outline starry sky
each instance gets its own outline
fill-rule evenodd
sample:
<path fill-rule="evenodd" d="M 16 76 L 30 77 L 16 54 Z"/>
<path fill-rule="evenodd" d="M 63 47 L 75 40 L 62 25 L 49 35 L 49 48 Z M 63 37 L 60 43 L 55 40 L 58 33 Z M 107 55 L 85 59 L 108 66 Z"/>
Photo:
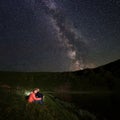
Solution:
<path fill-rule="evenodd" d="M 53 72 L 70 71 L 81 70 L 87 68 L 94 68 L 106 64 L 115 60 L 120 59 L 120 4 L 120 0 L 0 0 L 0 71 L 22 71 L 33 72 L 46 71 Z"/>

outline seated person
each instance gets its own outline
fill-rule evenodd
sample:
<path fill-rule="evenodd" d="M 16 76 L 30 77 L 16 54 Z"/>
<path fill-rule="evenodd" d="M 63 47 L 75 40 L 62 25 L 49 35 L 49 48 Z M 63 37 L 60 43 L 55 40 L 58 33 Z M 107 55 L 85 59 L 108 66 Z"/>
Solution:
<path fill-rule="evenodd" d="M 30 93 L 28 100 L 29 103 L 38 103 L 43 104 L 42 98 L 38 98 L 37 99 L 36 94 L 38 91 L 36 88 L 34 91 Z"/>
<path fill-rule="evenodd" d="M 40 89 L 39 88 L 35 89 L 37 90 L 37 93 L 34 95 L 38 98 L 41 98 L 42 105 L 43 103 L 44 105 L 43 100 L 44 96 L 42 95 L 44 94 L 40 93 Z"/>
<path fill-rule="evenodd" d="M 39 92 L 41 91 L 37 88 L 37 90 L 36 97 L 41 98 L 43 98 L 43 94 Z"/>

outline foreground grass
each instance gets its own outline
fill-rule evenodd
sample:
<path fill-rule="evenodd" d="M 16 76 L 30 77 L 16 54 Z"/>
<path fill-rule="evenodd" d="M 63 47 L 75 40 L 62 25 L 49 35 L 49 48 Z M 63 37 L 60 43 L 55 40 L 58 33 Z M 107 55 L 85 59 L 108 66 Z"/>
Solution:
<path fill-rule="evenodd" d="M 45 94 L 45 103 L 44 105 L 34 104 L 29 104 L 25 99 L 24 90 L 15 90 L 0 88 L 1 99 L 0 100 L 0 119 L 3 120 L 97 120 L 95 116 L 86 111 L 81 110 L 77 109 L 74 105 L 60 100 L 49 94 Z"/>

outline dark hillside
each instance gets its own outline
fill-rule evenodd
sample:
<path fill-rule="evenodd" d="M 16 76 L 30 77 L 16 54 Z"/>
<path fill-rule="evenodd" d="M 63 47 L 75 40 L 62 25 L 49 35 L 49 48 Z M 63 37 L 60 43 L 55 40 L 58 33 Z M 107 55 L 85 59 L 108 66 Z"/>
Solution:
<path fill-rule="evenodd" d="M 81 78 L 87 81 L 88 84 L 88 81 L 90 81 L 89 83 L 99 87 L 102 88 L 102 87 L 106 89 L 107 90 L 113 90 L 118 91 L 120 88 L 120 60 L 118 60 L 113 62 L 112 62 L 103 66 L 98 67 L 94 69 L 86 69 L 82 71 L 78 71 L 74 72 L 75 75 L 80 77 Z"/>
<path fill-rule="evenodd" d="M 94 69 L 86 69 L 81 71 L 69 72 L 65 72 L 61 73 L 57 72 L 53 73 L 49 72 L 30 72 L 32 73 L 26 72 L 0 72 L 0 83 L 1 85 L 6 84 L 13 87 L 22 87 L 33 88 L 38 86 L 39 87 L 42 89 L 49 91 L 60 91 L 61 89 L 64 91 L 102 91 L 107 90 L 105 91 L 113 90 L 118 91 L 120 88 L 120 60 L 108 64 Z"/>

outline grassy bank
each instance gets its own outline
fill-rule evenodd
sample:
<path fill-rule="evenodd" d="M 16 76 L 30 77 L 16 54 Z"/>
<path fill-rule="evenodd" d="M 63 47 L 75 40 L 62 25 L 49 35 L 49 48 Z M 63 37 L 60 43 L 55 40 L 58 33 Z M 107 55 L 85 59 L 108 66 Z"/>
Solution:
<path fill-rule="evenodd" d="M 2 99 L 0 99 L 0 119 L 3 120 L 97 120 L 95 116 L 90 113 L 86 111 L 81 110 L 76 107 L 72 104 L 62 101 L 57 98 L 56 98 L 50 94 L 45 94 L 45 98 L 44 100 L 45 104 L 43 105 L 35 104 L 31 104 L 27 103 L 26 99 L 25 98 L 25 89 L 17 90 L 0 88 L 0 93 L 2 97 Z"/>

